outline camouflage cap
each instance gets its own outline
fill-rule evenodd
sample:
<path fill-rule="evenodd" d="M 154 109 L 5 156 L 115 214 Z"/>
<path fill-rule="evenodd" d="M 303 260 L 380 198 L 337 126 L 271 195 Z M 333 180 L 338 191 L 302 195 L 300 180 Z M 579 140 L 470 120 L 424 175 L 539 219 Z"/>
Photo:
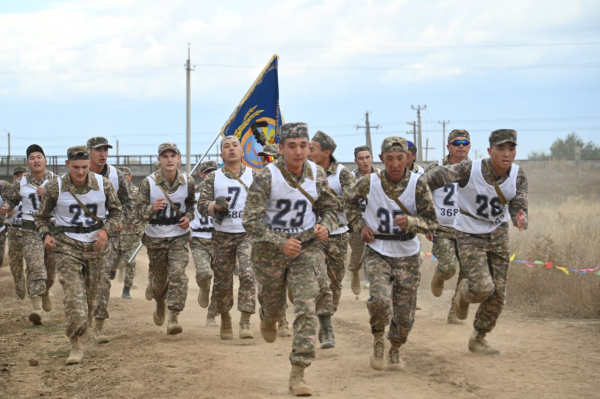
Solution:
<path fill-rule="evenodd" d="M 167 142 L 166 143 L 162 143 L 158 148 L 158 155 L 161 155 L 164 151 L 168 150 L 172 150 L 173 151 L 177 154 L 179 155 L 181 154 L 176 144 L 175 143 Z"/>
<path fill-rule="evenodd" d="M 262 151 L 257 154 L 259 156 L 272 156 L 277 157 L 280 155 L 277 144 L 270 144 L 265 146 L 264 146 Z"/>
<path fill-rule="evenodd" d="M 121 171 L 124 175 L 131 175 L 131 171 L 129 167 L 123 166 L 118 167 L 116 168 Z"/>
<path fill-rule="evenodd" d="M 69 161 L 82 160 L 89 160 L 90 156 L 89 149 L 87 145 L 79 145 L 77 146 L 73 146 L 68 148 L 67 153 L 67 157 Z"/>
<path fill-rule="evenodd" d="M 391 136 L 384 139 L 381 145 L 381 154 L 389 151 L 393 151 L 406 152 L 409 150 L 408 145 L 406 139 L 396 136 Z"/>
<path fill-rule="evenodd" d="M 314 141 L 318 142 L 323 150 L 331 150 L 332 154 L 334 153 L 336 148 L 337 148 L 337 144 L 335 142 L 330 136 L 323 132 L 319 130 L 315 134 L 312 139 Z"/>
<path fill-rule="evenodd" d="M 363 146 L 356 147 L 354 150 L 354 157 L 356 158 L 358 153 L 360 152 L 367 151 L 372 155 L 372 151 L 370 147 L 366 145 L 361 145 Z"/>
<path fill-rule="evenodd" d="M 308 125 L 305 123 L 287 123 L 282 125 L 280 131 L 280 139 L 282 143 L 285 139 L 299 138 L 309 138 L 308 129 Z"/>
<path fill-rule="evenodd" d="M 448 138 L 448 145 L 459 137 L 463 137 L 470 141 L 470 135 L 468 131 L 463 129 L 454 129 L 449 133 Z"/>
<path fill-rule="evenodd" d="M 412 154 L 416 154 L 417 152 L 417 148 L 415 144 L 411 141 L 409 141 L 407 140 L 408 151 L 412 153 Z"/>
<path fill-rule="evenodd" d="M 13 169 L 13 175 L 17 174 L 18 173 L 26 173 L 28 170 L 26 166 L 15 166 Z"/>
<path fill-rule="evenodd" d="M 506 142 L 511 142 L 517 145 L 517 131 L 510 129 L 501 129 L 493 131 L 490 135 L 489 140 L 490 146 L 502 144 Z"/>
<path fill-rule="evenodd" d="M 220 143 L 220 147 L 221 151 L 223 150 L 223 146 L 226 141 L 231 140 L 238 142 L 238 144 L 242 145 L 241 144 L 238 137 L 233 135 L 231 135 L 223 138 Z"/>
<path fill-rule="evenodd" d="M 218 169 L 218 165 L 217 165 L 216 161 L 212 160 L 208 160 L 208 161 L 203 162 L 200 167 L 200 172 L 202 173 L 206 173 L 207 171 L 214 170 Z"/>
<path fill-rule="evenodd" d="M 98 137 L 94 137 L 90 138 L 87 142 L 87 145 L 90 149 L 95 148 L 106 146 L 109 148 L 113 148 L 108 142 L 108 141 L 105 137 L 97 136 Z"/>

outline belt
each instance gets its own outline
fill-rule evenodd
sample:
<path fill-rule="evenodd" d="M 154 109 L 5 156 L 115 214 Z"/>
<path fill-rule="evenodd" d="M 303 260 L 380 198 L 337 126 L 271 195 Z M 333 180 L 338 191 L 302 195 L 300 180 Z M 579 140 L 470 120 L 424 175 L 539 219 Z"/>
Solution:
<path fill-rule="evenodd" d="M 178 220 L 182 218 L 180 217 L 173 217 L 175 218 L 155 219 L 151 219 L 148 224 L 152 225 L 163 226 L 173 225 L 177 225 L 181 222 Z"/>
<path fill-rule="evenodd" d="M 381 240 L 392 241 L 408 241 L 413 239 L 417 236 L 416 235 L 415 233 L 405 233 L 407 234 L 386 235 L 377 235 L 379 234 L 374 235 L 375 239 Z"/>
<path fill-rule="evenodd" d="M 312 238 L 306 241 L 302 242 L 301 241 L 301 246 L 303 247 L 307 246 L 316 240 L 314 239 L 316 238 Z"/>
<path fill-rule="evenodd" d="M 23 220 L 22 225 L 19 227 L 23 230 L 30 230 L 37 231 L 37 229 L 34 222 Z"/>
<path fill-rule="evenodd" d="M 197 229 L 192 229 L 193 232 L 210 232 L 210 233 L 214 232 L 214 228 L 199 228 Z"/>
<path fill-rule="evenodd" d="M 104 222 L 99 222 L 101 223 L 96 223 L 95 225 L 87 227 L 79 226 L 57 226 L 59 232 L 65 233 L 69 233 L 84 234 L 93 232 L 99 230 L 104 226 Z"/>

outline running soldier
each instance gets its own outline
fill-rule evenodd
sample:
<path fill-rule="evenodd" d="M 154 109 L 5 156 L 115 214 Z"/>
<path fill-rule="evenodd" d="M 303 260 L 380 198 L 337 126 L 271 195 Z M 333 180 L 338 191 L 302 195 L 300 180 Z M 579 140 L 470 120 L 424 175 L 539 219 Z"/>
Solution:
<path fill-rule="evenodd" d="M 7 230 L 4 222 L 8 215 L 8 211 L 7 207 L 3 207 L 4 203 L 3 198 L 9 193 L 12 188 L 12 184 L 4 180 L 0 180 L 0 266 L 3 264 L 4 258 L 7 233 Z M 4 209 L 4 211 L 1 210 Z"/>
<path fill-rule="evenodd" d="M 221 142 L 221 157 L 224 161 L 224 166 L 206 177 L 198 204 L 198 209 L 201 215 L 213 216 L 212 248 L 215 257 L 214 280 L 214 294 L 216 301 L 216 310 L 221 316 L 220 339 L 225 340 L 234 339 L 230 311 L 233 306 L 233 279 L 236 257 L 238 261 L 240 270 L 239 278 L 240 282 L 238 294 L 238 309 L 241 313 L 239 335 L 240 339 L 253 339 L 254 335 L 250 328 L 250 316 L 255 313 L 256 293 L 256 282 L 250 261 L 251 243 L 242 224 L 242 218 L 249 187 L 256 172 L 242 164 L 243 150 L 236 136 L 227 136 Z"/>
<path fill-rule="evenodd" d="M 316 301 L 320 291 L 318 273 L 323 269 L 324 258 L 317 241 L 326 241 L 330 232 L 338 228 L 337 212 L 340 202 L 330 189 L 325 170 L 307 159 L 310 150 L 308 128 L 305 123 L 288 123 L 281 127 L 279 150 L 282 157 L 262 170 L 252 184 L 243 219 L 244 226 L 252 237 L 252 262 L 258 281 L 262 286 L 259 296 L 260 305 L 261 333 L 266 342 L 275 342 L 277 335 L 276 323 L 284 316 L 286 305 L 286 285 L 290 290 L 294 299 L 295 319 L 293 325 L 294 335 L 290 357 L 292 368 L 289 381 L 289 388 L 295 396 L 310 396 L 313 390 L 304 382 L 304 370 L 315 359 Z M 322 221 L 317 223 L 317 212 Z"/>
<path fill-rule="evenodd" d="M 417 295 L 420 278 L 420 242 L 415 233 L 427 234 L 435 230 L 437 221 L 431 193 L 426 184 L 420 180 L 418 175 L 407 170 L 410 156 L 407 141 L 403 138 L 392 136 L 382 141 L 380 158 L 386 166 L 384 171 L 361 178 L 355 186 L 346 192 L 346 212 L 349 222 L 361 235 L 367 246 L 365 253 L 365 265 L 369 273 L 370 285 L 369 289 L 370 297 L 367 302 L 370 318 L 371 331 L 374 337 L 374 344 L 370 364 L 373 369 L 380 370 L 385 368 L 384 353 L 385 349 L 384 336 L 385 328 L 391 323 L 387 336 L 391 345 L 388 355 L 388 368 L 393 371 L 405 368 L 398 349 L 405 343 L 414 323 Z M 361 209 L 361 200 L 365 200 L 369 197 L 364 215 Z"/>
<path fill-rule="evenodd" d="M 415 173 L 420 176 L 421 175 L 423 175 L 425 171 L 424 168 L 419 165 L 415 162 L 417 158 L 417 148 L 415 144 L 410 141 L 407 141 L 409 150 L 409 157 L 410 155 L 408 170 Z"/>
<path fill-rule="evenodd" d="M 166 334 L 180 334 L 183 328 L 178 324 L 178 315 L 184 309 L 188 288 L 188 278 L 185 271 L 189 261 L 189 224 L 194 218 L 194 209 L 196 204 L 194 179 L 179 170 L 180 152 L 176 144 L 167 142 L 158 146 L 158 160 L 161 169 L 141 181 L 139 192 L 139 202 L 137 206 L 137 219 L 146 226 L 142 241 L 147 248 L 153 297 L 156 302 L 153 318 L 156 325 L 163 326 L 165 318 L 165 300 L 168 304 L 169 315 Z"/>
<path fill-rule="evenodd" d="M 26 262 L 27 290 L 30 298 L 32 309 L 28 319 L 35 325 L 43 325 L 41 309 L 47 312 L 52 311 L 52 303 L 49 296 L 50 290 L 54 283 L 56 267 L 55 255 L 52 251 L 44 249 L 44 243 L 40 238 L 34 222 L 34 216 L 38 209 L 45 185 L 56 176 L 50 171 L 46 170 L 47 161 L 43 150 L 39 145 L 33 144 L 28 147 L 26 151 L 29 173 L 23 178 L 16 181 L 5 198 L 6 200 L 3 206 L 2 213 L 15 208 L 22 204 L 22 219 L 21 230 L 23 247 L 28 249 L 22 252 Z"/>
<path fill-rule="evenodd" d="M 119 237 L 119 247 L 116 262 L 118 273 L 118 281 L 124 281 L 123 291 L 121 298 L 126 299 L 132 299 L 130 291 L 134 286 L 134 279 L 136 275 L 136 263 L 135 258 L 130 261 L 140 242 L 141 235 L 143 234 L 144 226 L 133 216 L 128 219 Z M 139 201 L 139 188 L 131 182 L 132 178 L 131 170 L 125 166 L 117 168 L 125 175 L 127 187 L 130 196 L 132 209 L 136 208 Z"/>
<path fill-rule="evenodd" d="M 195 214 L 194 219 L 190 224 L 191 231 L 190 248 L 196 271 L 196 281 L 199 288 L 198 301 L 199 305 L 203 308 L 208 308 L 206 323 L 206 327 L 218 326 L 215 321 L 216 313 L 216 302 L 213 289 L 213 297 L 210 299 L 210 288 L 214 273 L 215 263 L 215 259 L 213 255 L 212 244 L 211 240 L 213 230 L 212 217 L 201 215 L 195 207 Z M 203 182 L 210 173 L 218 169 L 217 162 L 208 160 L 201 164 L 198 173 L 200 181 L 196 189 L 196 200 L 198 200 L 203 184 Z"/>
<path fill-rule="evenodd" d="M 111 281 L 116 277 L 116 264 L 115 260 L 119 250 L 119 235 L 127 224 L 132 215 L 131 200 L 124 174 L 113 166 L 107 163 L 109 148 L 113 148 L 105 137 L 92 137 L 87 141 L 87 145 L 90 150 L 90 170 L 95 173 L 107 178 L 111 183 L 119 199 L 122 209 L 123 219 L 121 225 L 110 237 L 103 256 L 105 273 L 101 273 L 101 278 L 94 304 L 94 322 L 93 329 L 95 342 L 100 344 L 111 342 L 104 331 L 104 323 L 105 319 L 109 318 L 108 309 L 108 304 L 110 296 Z"/>
<path fill-rule="evenodd" d="M 444 281 L 451 279 L 458 270 L 459 273 L 457 287 L 462 279 L 459 262 L 457 245 L 454 227 L 454 223 L 459 210 L 456 201 L 457 183 L 451 183 L 432 192 L 439 224 L 434 235 L 428 235 L 428 239 L 433 242 L 432 253 L 437 259 L 437 266 L 431 284 L 431 290 L 434 296 L 440 297 L 444 289 Z M 470 148 L 470 136 L 467 130 L 456 129 L 449 133 L 447 147 L 449 154 L 443 159 L 430 165 L 426 168 L 425 173 L 440 167 L 459 163 L 467 159 Z M 453 303 L 457 292 L 452 299 L 447 320 L 449 324 L 464 324 L 456 316 Z"/>
<path fill-rule="evenodd" d="M 83 356 L 81 338 L 87 331 L 93 312 L 94 300 L 101 279 L 103 260 L 108 239 L 120 225 L 123 219 L 123 215 L 117 195 L 110 181 L 94 173 L 89 170 L 90 158 L 88 146 L 75 146 L 68 149 L 66 164 L 69 172 L 63 176 L 53 179 L 46 184 L 37 213 L 33 215 L 36 226 L 41 234 L 45 249 L 54 250 L 59 280 L 64 292 L 64 308 L 67 321 L 66 335 L 70 339 L 71 349 L 67 364 L 81 363 Z M 55 217 L 58 233 L 51 234 L 51 217 Z"/>
<path fill-rule="evenodd" d="M 23 258 L 23 247 L 21 226 L 22 224 L 22 203 L 19 203 L 13 210 L 8 213 L 7 224 L 9 224 L 8 237 L 9 251 L 9 263 L 15 286 L 15 290 L 18 298 L 24 299 L 27 291 L 27 287 L 25 273 Z M 27 172 L 26 166 L 17 166 L 13 168 L 13 182 L 21 179 Z"/>
<path fill-rule="evenodd" d="M 331 317 L 337 310 L 340 300 L 342 288 L 342 283 L 345 273 L 345 264 L 349 241 L 347 222 L 343 205 L 343 194 L 354 185 L 354 180 L 350 171 L 337 161 L 333 154 L 337 146 L 334 140 L 323 132 L 317 131 L 310 143 L 309 159 L 324 169 L 331 189 L 337 195 L 340 206 L 337 211 L 338 228 L 330 232 L 328 241 L 318 243 L 325 255 L 326 273 L 319 273 L 321 280 L 321 292 L 317 304 L 316 309 L 320 324 L 318 335 L 322 350 L 335 347 L 335 338 L 331 322 Z"/>
<path fill-rule="evenodd" d="M 509 220 L 521 231 L 528 228 L 528 185 L 525 171 L 513 162 L 516 155 L 517 131 L 509 129 L 502 129 L 491 132 L 489 139 L 488 158 L 472 161 L 467 160 L 457 164 L 434 169 L 424 177 L 432 190 L 436 190 L 454 182 L 458 183 L 456 200 L 459 210 L 454 224 L 461 270 L 464 277 L 458 286 L 454 306 L 457 318 L 463 321 L 467 316 L 470 303 L 480 303 L 474 322 L 474 330 L 469 339 L 468 347 L 471 352 L 487 354 L 500 354 L 499 350 L 489 345 L 484 336 L 493 330 L 504 306 L 507 277 L 510 260 L 508 225 Z"/>

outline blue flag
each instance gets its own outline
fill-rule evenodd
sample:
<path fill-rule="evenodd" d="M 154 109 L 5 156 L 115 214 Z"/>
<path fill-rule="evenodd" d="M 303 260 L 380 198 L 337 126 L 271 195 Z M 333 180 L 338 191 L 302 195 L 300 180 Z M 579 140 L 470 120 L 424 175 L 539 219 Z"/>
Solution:
<path fill-rule="evenodd" d="M 240 141 L 244 153 L 243 163 L 251 168 L 259 169 L 263 167 L 261 159 L 257 154 L 264 148 L 257 140 L 251 128 L 252 124 L 259 122 L 267 126 L 257 128 L 263 132 L 266 139 L 266 144 L 275 144 L 279 142 L 279 133 L 282 121 L 279 105 L 278 70 L 278 56 L 274 55 L 234 111 L 222 129 L 221 136 L 228 136 L 235 135 Z"/>

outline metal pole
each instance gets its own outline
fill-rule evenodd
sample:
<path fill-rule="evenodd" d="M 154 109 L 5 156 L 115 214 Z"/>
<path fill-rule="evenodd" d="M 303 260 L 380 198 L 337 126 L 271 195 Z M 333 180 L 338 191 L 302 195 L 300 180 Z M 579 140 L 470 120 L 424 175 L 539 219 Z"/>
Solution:
<path fill-rule="evenodd" d="M 443 128 L 443 143 L 441 148 L 442 150 L 442 157 L 444 157 L 444 149 L 446 146 L 446 140 L 445 129 L 446 125 L 450 123 L 450 119 L 449 121 L 441 121 L 443 122 L 438 121 L 439 124 L 442 124 Z"/>
<path fill-rule="evenodd" d="M 190 47 L 188 42 L 188 58 L 186 64 L 186 78 L 187 82 L 186 89 L 186 171 L 188 174 L 192 173 L 191 170 L 191 72 Z"/>
<path fill-rule="evenodd" d="M 367 110 L 366 115 L 366 143 L 368 147 L 372 149 L 371 142 L 370 126 L 369 119 L 369 113 Z"/>

